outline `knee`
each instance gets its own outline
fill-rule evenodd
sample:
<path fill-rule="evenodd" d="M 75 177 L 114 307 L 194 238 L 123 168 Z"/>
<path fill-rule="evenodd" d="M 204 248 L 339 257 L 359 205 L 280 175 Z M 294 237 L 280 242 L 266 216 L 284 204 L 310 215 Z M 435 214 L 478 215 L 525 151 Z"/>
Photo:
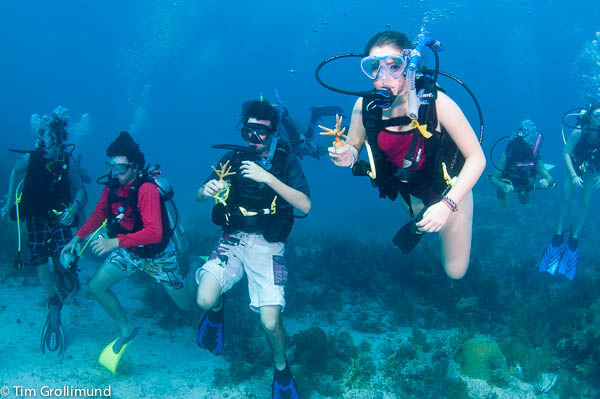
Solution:
<path fill-rule="evenodd" d="M 463 278 L 467 271 L 468 267 L 468 259 L 463 262 L 451 262 L 445 265 L 445 271 L 448 277 L 454 280 L 457 280 Z"/>
<path fill-rule="evenodd" d="M 197 305 L 202 309 L 206 311 L 210 310 L 210 309 L 214 308 L 217 303 L 218 298 L 216 297 L 207 295 L 202 293 L 203 292 L 198 291 L 198 294 L 196 300 Z"/>
<path fill-rule="evenodd" d="M 278 315 L 275 315 L 271 316 L 261 315 L 261 323 L 263 328 L 265 332 L 266 333 L 270 335 L 276 335 L 280 328 L 280 320 Z"/>

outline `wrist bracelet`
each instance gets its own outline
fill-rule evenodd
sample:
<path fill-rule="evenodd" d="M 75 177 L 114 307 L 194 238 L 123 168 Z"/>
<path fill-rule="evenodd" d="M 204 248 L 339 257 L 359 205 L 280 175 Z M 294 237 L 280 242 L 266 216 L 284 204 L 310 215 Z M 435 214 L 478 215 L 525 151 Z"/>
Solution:
<path fill-rule="evenodd" d="M 352 161 L 350 165 L 348 166 L 351 168 L 353 167 L 356 161 L 358 156 L 358 152 L 354 146 L 347 144 L 345 145 L 348 145 L 348 149 L 351 153 L 352 157 Z"/>
<path fill-rule="evenodd" d="M 444 196 L 443 195 L 442 200 L 449 208 L 452 212 L 454 212 L 458 211 L 457 205 L 451 198 L 447 196 Z"/>

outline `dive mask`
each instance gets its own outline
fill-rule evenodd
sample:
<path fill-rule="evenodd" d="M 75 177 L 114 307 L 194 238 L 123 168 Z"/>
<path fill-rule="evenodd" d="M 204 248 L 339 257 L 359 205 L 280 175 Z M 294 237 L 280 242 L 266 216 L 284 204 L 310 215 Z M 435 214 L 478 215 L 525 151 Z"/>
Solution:
<path fill-rule="evenodd" d="M 263 124 L 249 122 L 251 123 L 247 123 L 243 126 L 241 131 L 243 139 L 253 144 L 263 144 L 266 139 L 274 132 L 270 127 Z M 265 136 L 264 140 L 259 136 Z"/>
<path fill-rule="evenodd" d="M 105 163 L 106 169 L 109 174 L 116 175 L 114 174 L 120 175 L 125 173 L 133 164 L 134 163 L 118 163 L 107 161 Z"/>
<path fill-rule="evenodd" d="M 361 59 L 361 70 L 370 80 L 376 80 L 385 76 L 384 70 L 388 75 L 396 79 L 402 77 L 406 69 L 408 62 L 408 57 L 404 54 L 391 54 L 393 55 L 379 56 L 368 56 Z"/>

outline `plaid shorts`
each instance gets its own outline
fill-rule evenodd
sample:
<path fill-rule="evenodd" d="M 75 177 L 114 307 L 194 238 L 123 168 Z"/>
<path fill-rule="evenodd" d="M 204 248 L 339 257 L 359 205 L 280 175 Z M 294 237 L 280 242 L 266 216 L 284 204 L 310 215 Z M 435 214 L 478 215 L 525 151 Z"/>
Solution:
<path fill-rule="evenodd" d="M 31 255 L 29 263 L 32 266 L 38 266 L 47 263 L 49 258 L 58 257 L 64 247 L 73 237 L 73 233 L 71 227 L 60 225 L 57 218 L 51 217 L 28 216 L 26 219 L 26 224 Z"/>
<path fill-rule="evenodd" d="M 142 258 L 136 255 L 131 249 L 125 248 L 119 248 L 113 251 L 106 261 L 116 265 L 129 274 L 132 274 L 138 270 L 146 273 L 159 283 L 164 284 L 173 289 L 180 289 L 184 287 L 184 280 L 179 270 L 178 254 L 175 249 L 173 242 L 170 242 L 166 249 L 152 258 Z"/>

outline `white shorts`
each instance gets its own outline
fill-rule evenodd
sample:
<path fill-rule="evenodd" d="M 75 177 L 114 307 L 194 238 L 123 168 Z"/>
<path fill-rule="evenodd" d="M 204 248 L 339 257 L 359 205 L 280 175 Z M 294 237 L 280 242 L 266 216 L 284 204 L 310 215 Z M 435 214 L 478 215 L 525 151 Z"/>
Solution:
<path fill-rule="evenodd" d="M 242 278 L 245 271 L 248 279 L 248 287 L 250 299 L 250 308 L 255 311 L 264 306 L 281 306 L 282 310 L 285 306 L 284 289 L 287 279 L 287 270 L 284 259 L 284 242 L 274 243 L 267 242 L 261 234 L 239 232 L 234 234 L 225 234 L 219 240 L 208 261 L 196 273 L 196 280 L 199 284 L 203 273 L 210 273 L 220 283 L 222 294 L 228 291 Z"/>

